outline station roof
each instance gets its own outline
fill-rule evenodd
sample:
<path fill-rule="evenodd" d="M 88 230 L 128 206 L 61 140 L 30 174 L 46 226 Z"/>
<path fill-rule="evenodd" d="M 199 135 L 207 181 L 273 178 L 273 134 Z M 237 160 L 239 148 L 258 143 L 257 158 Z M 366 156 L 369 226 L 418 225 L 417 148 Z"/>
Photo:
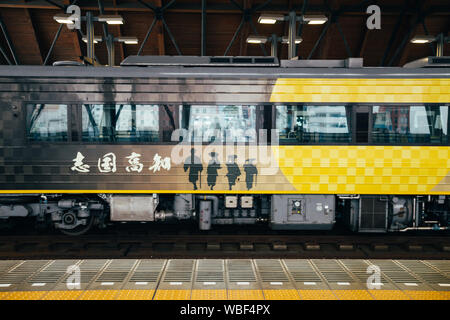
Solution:
<path fill-rule="evenodd" d="M 301 32 L 302 41 L 298 46 L 298 56 L 302 59 L 345 59 L 349 57 L 364 57 L 364 66 L 401 66 L 411 61 L 435 54 L 435 44 L 414 44 L 409 41 L 415 35 L 436 35 L 440 33 L 448 34 L 450 26 L 450 3 L 446 0 L 381 0 L 375 1 L 345 0 L 206 0 L 203 54 L 209 56 L 223 56 L 236 32 L 235 40 L 226 54 L 230 56 L 262 56 L 263 52 L 260 46 L 246 43 L 247 37 L 252 34 L 284 36 L 288 36 L 288 21 L 270 25 L 258 24 L 258 18 L 261 13 L 287 14 L 290 10 L 295 10 L 299 16 L 303 9 L 305 14 L 325 14 L 330 21 L 322 25 L 303 25 Z M 120 14 L 124 20 L 124 25 L 108 25 L 108 32 L 116 36 L 133 36 L 139 38 L 138 46 L 115 42 L 115 64 L 119 65 L 127 56 L 136 55 L 154 18 L 159 16 L 149 37 L 142 49 L 141 55 L 178 55 L 177 46 L 182 55 L 202 55 L 202 0 L 79 0 L 76 4 L 80 6 L 83 14 L 87 11 L 92 11 L 94 15 L 99 15 L 99 1 L 103 7 L 105 14 Z M 14 57 L 9 48 L 8 37 L 18 64 L 33 65 L 43 65 L 59 27 L 53 16 L 61 13 L 74 0 L 0 0 L 0 46 L 8 58 L 0 54 L 0 64 L 14 63 Z M 80 60 L 81 56 L 86 55 L 86 46 L 81 36 L 86 30 L 83 22 L 81 32 L 73 31 L 64 26 L 47 61 L 47 65 L 63 60 Z M 366 26 L 367 15 L 366 10 L 370 4 L 377 4 L 381 9 L 381 30 L 369 30 Z M 107 64 L 107 49 L 104 41 L 95 45 L 95 53 L 100 63 Z M 280 43 L 278 47 L 279 59 L 286 59 L 288 47 Z M 95 22 L 95 35 L 103 36 L 101 24 Z M 443 54 L 450 55 L 450 45 L 446 43 Z M 265 44 L 266 54 L 270 54 L 270 42 Z M 172 34 L 176 47 L 172 40 L 168 30 Z M 161 7 L 167 7 L 159 14 Z M 164 22 L 169 27 L 164 29 Z"/>

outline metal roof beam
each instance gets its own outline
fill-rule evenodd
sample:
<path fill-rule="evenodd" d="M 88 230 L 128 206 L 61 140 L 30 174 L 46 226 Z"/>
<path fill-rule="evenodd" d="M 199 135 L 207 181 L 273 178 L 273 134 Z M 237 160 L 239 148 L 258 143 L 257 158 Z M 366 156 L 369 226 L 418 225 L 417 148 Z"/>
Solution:
<path fill-rule="evenodd" d="M 39 9 L 54 9 L 61 8 L 64 6 L 55 0 L 30 0 L 28 1 L 0 0 L 0 7 L 7 7 Z M 142 4 L 143 1 L 119 4 L 115 6 L 105 2 L 104 10 L 109 11 L 145 11 L 150 7 L 155 7 L 149 3 Z M 201 2 L 194 2 L 190 3 L 173 3 L 170 8 L 166 9 L 167 12 L 194 12 L 201 13 Z M 231 3 L 211 3 L 206 6 L 209 13 L 236 13 L 241 12 L 236 6 Z M 286 5 L 268 4 L 269 0 L 264 3 L 253 5 L 252 10 L 260 12 L 260 11 L 288 13 L 290 8 Z M 366 16 L 365 10 L 361 10 L 361 5 L 352 6 L 350 5 L 343 5 L 337 10 L 349 14 L 354 14 Z M 433 5 L 428 8 L 429 14 L 450 15 L 450 5 Z M 396 15 L 402 12 L 403 6 L 395 5 L 383 6 L 382 15 Z M 308 7 L 308 12 L 315 13 L 320 13 L 327 12 L 326 6 L 320 5 L 316 5 L 310 4 Z M 83 10 L 99 10 L 95 0 L 91 0 L 88 5 L 81 5 Z M 406 10 L 405 14 L 414 16 L 415 12 L 411 6 Z"/>
<path fill-rule="evenodd" d="M 380 67 L 384 65 L 387 59 L 389 53 L 393 45 L 396 38 L 404 17 L 404 16 L 409 5 L 409 0 L 405 0 L 404 6 L 403 9 L 397 19 L 396 23 L 392 32 L 387 46 L 385 51 L 384 52 L 382 59 L 380 63 Z"/>
<path fill-rule="evenodd" d="M 10 38 L 6 27 L 0 15 L 0 27 L 2 30 L 3 34 L 8 46 L 14 61 L 17 66 L 19 64 L 18 60 L 14 47 Z"/>
<path fill-rule="evenodd" d="M 41 41 L 39 39 L 39 30 L 37 30 L 37 27 L 30 13 L 30 9 L 22 9 L 25 11 L 25 15 L 28 20 L 29 20 L 31 27 L 31 36 L 32 34 L 34 40 L 36 43 L 39 54 L 40 64 L 44 63 L 43 62 L 43 53 Z"/>
<path fill-rule="evenodd" d="M 10 60 L 8 56 L 1 45 L 0 46 L 0 52 L 8 64 L 11 65 L 13 64 Z"/>
<path fill-rule="evenodd" d="M 402 53 L 400 60 L 400 62 L 406 58 L 406 53 L 409 51 L 404 49 L 406 46 L 408 49 L 408 43 L 410 39 L 411 35 L 415 30 L 417 26 L 421 21 L 421 20 L 425 18 L 426 14 L 422 12 L 422 8 L 426 1 L 422 0 L 420 4 L 416 6 L 418 7 L 417 8 L 415 16 L 411 17 L 411 21 L 413 21 L 410 25 L 406 34 L 403 38 L 402 41 L 395 52 L 388 64 L 388 66 L 392 66 L 393 64 L 396 60 L 399 54 Z"/>
<path fill-rule="evenodd" d="M 206 53 L 206 1 L 208 0 L 202 0 L 201 22 L 201 51 L 200 55 L 205 57 Z"/>
<path fill-rule="evenodd" d="M 43 63 L 43 65 L 46 65 L 53 50 L 57 40 L 58 39 L 62 29 L 64 25 L 65 24 L 60 24 L 58 29 L 55 35 L 50 48 L 45 59 Z"/>

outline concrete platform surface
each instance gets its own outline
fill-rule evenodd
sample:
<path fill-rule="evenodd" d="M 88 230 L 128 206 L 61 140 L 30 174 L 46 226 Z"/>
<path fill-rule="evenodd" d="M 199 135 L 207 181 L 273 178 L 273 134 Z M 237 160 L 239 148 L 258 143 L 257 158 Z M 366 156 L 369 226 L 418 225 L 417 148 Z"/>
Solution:
<path fill-rule="evenodd" d="M 171 260 L 155 259 L 137 260 L 139 259 L 98 260 L 0 260 L 0 300 L 331 300 L 450 300 L 450 260 L 356 260 L 304 259 L 232 259 L 228 260 L 214 259 L 177 259 Z"/>

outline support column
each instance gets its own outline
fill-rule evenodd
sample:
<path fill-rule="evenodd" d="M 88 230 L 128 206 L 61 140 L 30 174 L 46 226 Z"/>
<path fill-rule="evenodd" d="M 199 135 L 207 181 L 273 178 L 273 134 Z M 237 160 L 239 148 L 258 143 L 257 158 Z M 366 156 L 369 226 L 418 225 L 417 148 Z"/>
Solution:
<path fill-rule="evenodd" d="M 443 56 L 444 42 L 444 34 L 442 33 L 438 35 L 436 40 L 437 44 L 436 55 L 437 57 L 441 57 Z"/>
<path fill-rule="evenodd" d="M 107 38 L 106 39 L 106 43 L 108 54 L 108 64 L 109 66 L 113 66 L 115 65 L 115 61 L 114 42 L 114 38 L 112 34 L 108 34 Z"/>
<path fill-rule="evenodd" d="M 278 38 L 276 34 L 272 34 L 271 39 L 271 56 L 276 57 L 277 57 L 278 42 Z"/>
<path fill-rule="evenodd" d="M 87 48 L 87 57 L 92 60 L 91 61 L 93 65 L 94 62 L 94 54 L 95 56 L 94 47 L 94 29 L 92 13 L 87 11 L 86 16 L 86 28 Z"/>
<path fill-rule="evenodd" d="M 289 41 L 288 48 L 288 59 L 291 59 L 295 57 L 296 53 L 296 47 L 295 43 L 296 35 L 296 16 L 295 11 L 291 11 L 288 18 L 289 20 L 289 38 L 288 36 Z"/>

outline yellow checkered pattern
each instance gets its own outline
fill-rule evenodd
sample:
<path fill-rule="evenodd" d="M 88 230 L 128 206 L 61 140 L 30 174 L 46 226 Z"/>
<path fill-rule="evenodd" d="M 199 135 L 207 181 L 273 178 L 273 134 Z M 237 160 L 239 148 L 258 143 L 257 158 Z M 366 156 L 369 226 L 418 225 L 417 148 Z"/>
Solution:
<path fill-rule="evenodd" d="M 279 164 L 280 169 L 286 178 L 298 192 L 310 193 L 365 194 L 450 194 L 450 147 L 392 146 L 273 146 L 272 150 Z"/>
<path fill-rule="evenodd" d="M 290 102 L 323 103 L 329 102 L 334 103 L 446 103 L 450 102 L 450 79 L 317 79 L 279 78 L 276 82 L 271 95 L 270 102 L 286 103 Z"/>

